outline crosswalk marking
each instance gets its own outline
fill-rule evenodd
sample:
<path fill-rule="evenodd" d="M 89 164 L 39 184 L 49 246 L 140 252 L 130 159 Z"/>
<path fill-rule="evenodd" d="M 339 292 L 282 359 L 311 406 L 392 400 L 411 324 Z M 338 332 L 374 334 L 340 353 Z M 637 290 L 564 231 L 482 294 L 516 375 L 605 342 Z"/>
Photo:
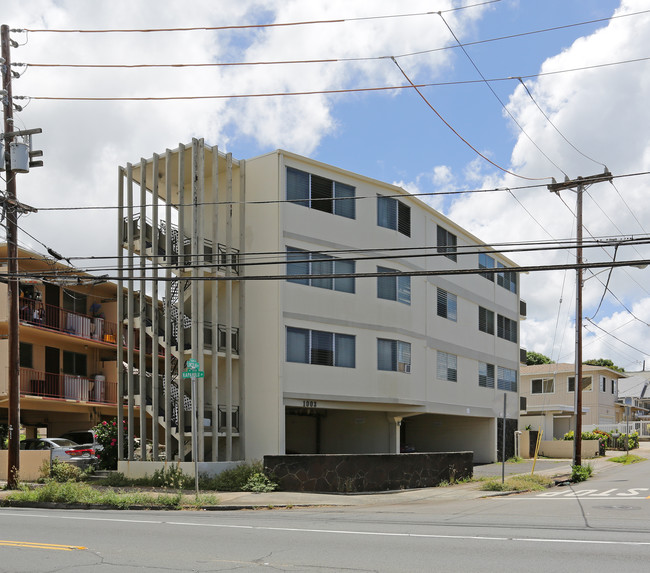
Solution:
<path fill-rule="evenodd" d="M 552 491 L 537 494 L 535 497 L 542 498 L 597 498 L 615 498 L 640 499 L 650 499 L 650 497 L 644 493 L 650 491 L 650 488 L 643 488 L 630 488 L 623 490 L 616 488 L 611 488 L 603 491 L 596 489 L 570 490 Z"/>

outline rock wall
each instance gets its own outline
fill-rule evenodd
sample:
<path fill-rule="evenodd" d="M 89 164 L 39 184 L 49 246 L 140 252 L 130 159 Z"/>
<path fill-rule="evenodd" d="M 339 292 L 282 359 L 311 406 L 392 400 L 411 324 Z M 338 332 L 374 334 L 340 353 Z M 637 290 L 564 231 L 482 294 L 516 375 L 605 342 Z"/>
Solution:
<path fill-rule="evenodd" d="M 265 473 L 279 484 L 279 489 L 285 491 L 339 492 L 362 492 L 394 490 L 437 486 L 441 483 L 472 477 L 473 467 L 473 452 L 444 452 L 440 453 L 377 454 L 276 455 L 264 456 Z"/>

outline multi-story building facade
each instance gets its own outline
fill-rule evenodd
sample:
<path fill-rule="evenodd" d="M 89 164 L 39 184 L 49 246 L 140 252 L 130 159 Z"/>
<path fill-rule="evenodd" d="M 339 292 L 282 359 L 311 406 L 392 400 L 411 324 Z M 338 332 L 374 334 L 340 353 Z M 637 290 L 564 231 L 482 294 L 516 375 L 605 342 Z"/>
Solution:
<path fill-rule="evenodd" d="M 127 332 L 143 324 L 136 314 L 138 293 L 149 292 L 164 299 L 160 308 L 140 309 L 148 324 L 144 329 L 164 346 L 166 359 L 158 387 L 136 388 L 128 371 L 121 382 L 134 408 L 150 397 L 148 409 L 163 429 L 170 460 L 191 457 L 190 410 L 196 406 L 197 460 L 259 459 L 267 453 L 371 453 L 409 451 L 473 450 L 476 461 L 493 461 L 497 451 L 497 420 L 506 392 L 516 420 L 518 407 L 519 323 L 522 308 L 514 262 L 484 246 L 478 239 L 400 188 L 281 150 L 243 161 L 198 141 L 121 169 L 119 247 L 124 249 L 120 284 L 126 287 Z M 202 375 L 193 394 L 185 365 L 192 358 Z M 130 357 L 136 336 L 127 335 L 124 352 Z M 483 269 L 483 274 L 460 274 L 462 269 Z"/>
<path fill-rule="evenodd" d="M 521 383 L 520 394 L 523 399 L 519 425 L 523 428 L 529 425 L 535 430 L 541 427 L 544 431 L 545 439 L 561 438 L 568 432 L 574 429 L 575 395 L 575 365 L 567 363 L 553 363 L 549 364 L 521 366 Z M 619 380 L 626 377 L 626 374 L 605 367 L 584 364 L 582 386 L 582 422 L 583 426 L 615 424 L 616 420 L 616 406 Z"/>
<path fill-rule="evenodd" d="M 20 276 L 19 309 L 19 371 L 21 424 L 25 427 L 28 437 L 34 437 L 37 428 L 46 428 L 48 437 L 56 437 L 69 430 L 89 429 L 103 419 L 114 416 L 117 402 L 117 350 L 117 306 L 116 285 L 83 273 L 52 259 L 24 249 L 18 249 L 18 267 Z M 0 282 L 0 421 L 6 423 L 8 416 L 8 362 L 9 348 L 7 284 Z M 0 245 L 0 272 L 7 272 L 7 245 Z"/>

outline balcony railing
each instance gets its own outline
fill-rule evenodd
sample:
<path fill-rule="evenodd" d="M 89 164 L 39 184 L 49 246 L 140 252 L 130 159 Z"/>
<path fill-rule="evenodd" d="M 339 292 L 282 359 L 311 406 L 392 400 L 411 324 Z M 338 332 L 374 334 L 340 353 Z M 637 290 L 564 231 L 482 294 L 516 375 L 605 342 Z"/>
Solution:
<path fill-rule="evenodd" d="M 65 310 L 59 307 L 45 304 L 38 300 L 26 299 L 21 299 L 19 315 L 22 322 L 91 340 L 116 344 L 116 337 L 117 325 L 102 318 L 85 315 Z"/>
<path fill-rule="evenodd" d="M 116 404 L 117 386 L 116 382 L 107 382 L 103 376 L 99 375 L 90 378 L 74 375 L 43 372 L 27 368 L 20 368 L 20 389 L 21 395 L 39 396 L 44 398 L 73 400 L 106 404 Z"/>

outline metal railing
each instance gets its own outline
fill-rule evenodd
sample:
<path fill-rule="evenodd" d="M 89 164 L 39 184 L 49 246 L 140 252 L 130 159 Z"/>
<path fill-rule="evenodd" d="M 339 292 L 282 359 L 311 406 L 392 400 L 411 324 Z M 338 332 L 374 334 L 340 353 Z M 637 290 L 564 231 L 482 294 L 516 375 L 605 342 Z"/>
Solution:
<path fill-rule="evenodd" d="M 72 312 L 56 306 L 45 304 L 38 300 L 26 299 L 21 299 L 19 313 L 21 322 L 36 326 L 69 334 L 90 340 L 94 340 L 108 343 L 116 344 L 117 324 L 103 318 Z"/>
<path fill-rule="evenodd" d="M 107 382 L 103 376 L 99 375 L 88 377 L 69 374 L 59 374 L 39 371 L 28 368 L 20 368 L 20 391 L 22 396 L 37 396 L 47 399 L 60 399 L 109 404 L 116 404 L 117 386 L 116 382 Z"/>

